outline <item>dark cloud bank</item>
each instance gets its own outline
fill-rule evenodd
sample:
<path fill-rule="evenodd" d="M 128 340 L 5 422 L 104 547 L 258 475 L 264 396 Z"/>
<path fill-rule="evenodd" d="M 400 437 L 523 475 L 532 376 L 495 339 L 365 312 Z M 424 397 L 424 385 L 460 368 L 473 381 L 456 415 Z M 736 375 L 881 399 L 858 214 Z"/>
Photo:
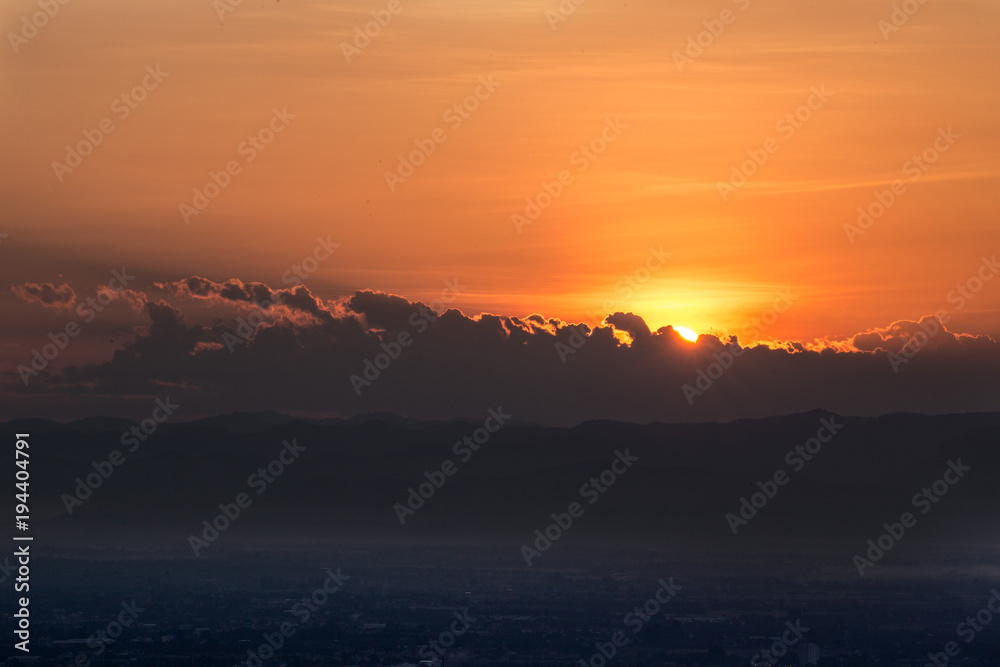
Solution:
<path fill-rule="evenodd" d="M 535 315 L 523 318 L 485 314 L 473 319 L 440 303 L 425 304 L 365 290 L 339 302 L 323 302 L 303 286 L 275 291 L 263 283 L 218 282 L 196 277 L 161 285 L 172 303 L 148 297 L 142 312 L 148 323 L 107 362 L 38 375 L 26 389 L 16 371 L 5 374 L 7 417 L 41 416 L 60 419 L 95 414 L 140 417 L 152 410 L 154 397 L 171 396 L 185 419 L 240 410 L 271 410 L 299 414 L 338 416 L 383 412 L 424 419 L 474 418 L 499 405 L 518 420 L 565 426 L 590 419 L 678 422 L 718 420 L 796 413 L 821 408 L 848 415 L 873 415 L 903 411 L 938 413 L 1000 410 L 1000 344 L 988 337 L 953 334 L 935 316 L 865 332 L 849 340 L 808 346 L 792 342 L 779 348 L 747 347 L 706 335 L 693 345 L 667 327 L 652 332 L 641 318 L 628 312 L 609 315 L 606 326 L 593 329 Z M 218 306 L 221 319 L 209 326 L 187 323 L 179 306 L 194 299 Z"/>

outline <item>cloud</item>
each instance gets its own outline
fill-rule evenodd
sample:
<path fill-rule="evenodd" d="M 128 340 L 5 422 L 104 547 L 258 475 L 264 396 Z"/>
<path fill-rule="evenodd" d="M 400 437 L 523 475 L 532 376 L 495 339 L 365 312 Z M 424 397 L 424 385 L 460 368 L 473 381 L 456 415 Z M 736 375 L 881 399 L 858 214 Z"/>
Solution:
<path fill-rule="evenodd" d="M 145 292 L 127 289 L 122 289 L 116 290 L 104 285 L 97 290 L 98 295 L 102 295 L 111 300 L 120 300 L 126 304 L 130 309 L 141 314 L 145 308 L 149 298 Z"/>
<path fill-rule="evenodd" d="M 371 327 L 399 331 L 407 326 L 407 322 L 414 312 L 414 306 L 404 298 L 371 291 L 359 291 L 347 301 L 347 308 L 355 313 L 362 315 L 364 319 Z"/>
<path fill-rule="evenodd" d="M 250 304 L 250 310 L 219 309 L 211 325 L 187 323 L 180 308 L 163 300 L 143 302 L 144 326 L 106 362 L 52 371 L 31 385 L 47 399 L 15 393 L 17 382 L 8 382 L 5 398 L 19 414 L 46 414 L 55 396 L 87 397 L 93 411 L 119 414 L 124 398 L 168 395 L 183 402 L 190 417 L 239 410 L 273 410 L 331 416 L 385 411 L 418 418 L 443 419 L 474 416 L 498 404 L 521 420 L 563 425 L 599 418 L 639 422 L 727 420 L 826 409 L 844 414 L 873 415 L 899 411 L 950 412 L 1000 409 L 1000 344 L 990 338 L 952 333 L 935 317 L 900 322 L 825 344 L 795 342 L 745 347 L 705 334 L 695 343 L 684 340 L 669 326 L 654 332 L 634 313 L 616 312 L 595 328 L 534 314 L 521 318 L 486 313 L 472 318 L 455 309 L 439 313 L 423 303 L 380 292 L 360 291 L 340 301 L 323 301 L 303 286 L 275 290 L 262 283 L 216 282 L 196 277 L 160 286 L 172 294 L 220 304 Z M 255 306 L 263 297 L 277 305 Z M 698 389 L 692 401 L 686 386 Z"/>
<path fill-rule="evenodd" d="M 32 283 L 28 282 L 20 285 L 12 285 L 12 292 L 27 303 L 36 303 L 48 308 L 71 310 L 76 301 L 76 294 L 70 285 L 66 283 L 56 286 L 52 283 Z"/>
<path fill-rule="evenodd" d="M 244 283 L 239 280 L 231 280 L 221 283 L 197 276 L 193 276 L 184 280 L 162 283 L 155 283 L 156 286 L 175 295 L 188 296 L 217 302 L 268 303 L 274 300 L 274 294 L 266 284 L 258 282 Z"/>
<path fill-rule="evenodd" d="M 630 313 L 617 312 L 608 316 L 605 321 L 616 329 L 628 333 L 633 341 L 647 339 L 651 336 L 651 332 L 648 326 L 642 318 L 634 314 Z"/>
<path fill-rule="evenodd" d="M 157 287 L 174 295 L 193 298 L 215 304 L 229 304 L 247 306 L 264 311 L 276 317 L 282 312 L 301 313 L 310 315 L 323 322 L 330 323 L 336 318 L 335 310 L 317 298 L 304 286 L 280 289 L 273 289 L 261 282 L 245 283 L 235 278 L 222 283 L 196 276 L 187 279 L 173 282 L 155 283 Z"/>
<path fill-rule="evenodd" d="M 899 353 L 916 349 L 925 350 L 954 350 L 958 348 L 988 350 L 995 342 L 990 336 L 964 334 L 948 331 L 945 323 L 936 315 L 922 317 L 919 321 L 907 320 L 896 321 L 884 328 L 874 328 L 856 335 L 849 340 L 854 349 L 867 352 L 880 351 Z"/>

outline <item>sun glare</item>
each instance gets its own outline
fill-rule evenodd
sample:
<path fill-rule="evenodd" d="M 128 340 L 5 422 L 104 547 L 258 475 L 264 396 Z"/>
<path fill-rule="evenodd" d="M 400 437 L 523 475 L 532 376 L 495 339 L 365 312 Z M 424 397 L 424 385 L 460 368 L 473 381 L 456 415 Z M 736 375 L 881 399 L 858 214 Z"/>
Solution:
<path fill-rule="evenodd" d="M 680 336 L 689 341 L 694 342 L 698 339 L 698 334 L 694 331 L 690 329 L 683 327 L 674 327 L 674 329 Z"/>

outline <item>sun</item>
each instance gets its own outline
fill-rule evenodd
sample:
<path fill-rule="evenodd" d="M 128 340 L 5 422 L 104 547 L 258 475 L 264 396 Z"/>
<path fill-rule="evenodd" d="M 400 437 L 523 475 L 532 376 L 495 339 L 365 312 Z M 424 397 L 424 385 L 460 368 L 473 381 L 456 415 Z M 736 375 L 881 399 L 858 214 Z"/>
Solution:
<path fill-rule="evenodd" d="M 688 328 L 682 327 L 674 327 L 674 331 L 675 331 L 683 338 L 689 341 L 694 342 L 698 339 L 698 334 L 694 331 Z"/>

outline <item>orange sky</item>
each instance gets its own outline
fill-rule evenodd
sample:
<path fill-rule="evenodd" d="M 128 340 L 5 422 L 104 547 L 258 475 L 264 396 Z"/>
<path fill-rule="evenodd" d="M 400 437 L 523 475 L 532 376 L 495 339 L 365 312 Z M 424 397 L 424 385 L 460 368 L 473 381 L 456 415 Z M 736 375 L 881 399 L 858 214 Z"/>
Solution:
<path fill-rule="evenodd" d="M 798 299 L 767 333 L 795 340 L 843 336 L 946 308 L 946 294 L 1000 248 L 997 193 L 1000 95 L 1000 6 L 994 0 L 929 1 L 885 40 L 877 24 L 892 15 L 892 2 L 711 1 L 588 0 L 553 30 L 544 12 L 558 8 L 557 0 L 411 0 L 350 64 L 340 46 L 389 1 L 308 3 L 291 0 L 245 0 L 221 21 L 206 0 L 145 3 L 71 0 L 25 43 L 0 49 L 3 139 L 0 264 L 7 284 L 65 282 L 87 295 L 118 266 L 135 270 L 140 288 L 193 275 L 282 285 L 281 275 L 312 252 L 319 235 L 341 245 L 305 284 L 324 299 L 372 288 L 428 301 L 454 276 L 469 287 L 454 304 L 465 312 L 532 313 L 578 321 L 610 299 L 614 310 L 634 311 L 654 327 L 673 323 L 703 332 L 735 332 L 789 287 Z M 61 317 L 18 301 L 4 285 L 7 343 L 20 355 Z M 987 287 L 954 318 L 951 330 L 1000 335 L 999 285 Z M 241 173 L 188 225 L 178 207 L 233 159 Z M 384 173 L 440 127 L 447 138 L 414 174 L 390 192 Z M 873 226 L 849 243 L 844 227 L 897 178 L 907 189 Z M 77 168 L 58 179 L 51 165 L 107 117 L 115 127 Z M 747 182 L 723 202 L 716 184 L 771 138 L 779 147 Z M 511 218 L 565 169 L 574 180 L 537 219 L 517 232 Z M 725 9 L 733 20 L 681 73 L 672 57 Z M 905 162 L 933 145 L 940 127 L 961 135 L 916 182 L 903 172 Z M 274 108 L 296 116 L 249 164 L 238 146 L 268 123 Z M 158 66 L 169 75 L 122 120 L 111 104 Z M 662 245 L 670 260 L 626 298 L 614 286 Z M 615 118 L 628 127 L 581 173 L 578 151 Z M 814 85 L 832 93 L 790 137 L 775 123 L 808 101 Z M 480 76 L 500 83 L 457 128 L 444 114 L 480 87 Z M 0 10 L 5 33 L 22 30 L 23 18 L 39 11 L 36 2 L 10 0 Z"/>

